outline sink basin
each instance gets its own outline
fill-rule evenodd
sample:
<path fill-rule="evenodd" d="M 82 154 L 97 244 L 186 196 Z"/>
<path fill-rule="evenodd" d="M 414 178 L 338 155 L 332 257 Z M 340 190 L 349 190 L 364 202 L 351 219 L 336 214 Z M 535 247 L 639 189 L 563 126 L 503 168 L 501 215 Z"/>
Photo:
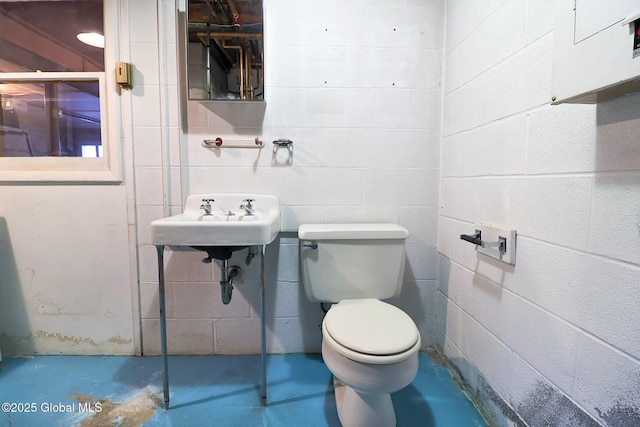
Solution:
<path fill-rule="evenodd" d="M 151 243 L 155 245 L 182 246 L 232 246 L 237 247 L 269 244 L 275 239 L 281 228 L 279 201 L 277 197 L 270 195 L 235 193 L 208 193 L 188 196 L 183 213 L 153 221 L 151 225 Z M 239 206 L 246 205 L 245 199 L 252 199 L 253 215 L 249 215 Z M 205 215 L 205 209 L 201 207 L 206 199 L 211 199 L 211 215 Z"/>

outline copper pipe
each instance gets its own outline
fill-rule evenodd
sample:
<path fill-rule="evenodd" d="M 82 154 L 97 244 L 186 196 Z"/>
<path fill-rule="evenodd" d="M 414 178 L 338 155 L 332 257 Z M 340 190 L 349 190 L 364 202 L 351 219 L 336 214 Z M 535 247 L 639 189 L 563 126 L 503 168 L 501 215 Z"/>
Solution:
<path fill-rule="evenodd" d="M 239 69 L 240 86 L 240 99 L 245 99 L 244 79 L 244 67 L 245 69 L 244 60 L 244 50 L 242 46 L 231 45 L 227 45 L 223 39 L 222 46 L 224 48 L 235 49 L 239 50 L 238 55 L 240 70 Z"/>
<path fill-rule="evenodd" d="M 247 88 L 247 95 L 248 99 L 253 100 L 254 96 L 253 90 L 252 73 L 251 54 L 250 49 L 245 49 L 245 64 Z"/>
<path fill-rule="evenodd" d="M 218 32 L 211 32 L 210 35 L 211 38 L 230 39 L 236 38 L 261 39 L 263 38 L 263 35 L 259 33 L 250 33 Z M 201 38 L 206 36 L 208 34 L 205 32 L 198 32 L 196 35 Z"/>

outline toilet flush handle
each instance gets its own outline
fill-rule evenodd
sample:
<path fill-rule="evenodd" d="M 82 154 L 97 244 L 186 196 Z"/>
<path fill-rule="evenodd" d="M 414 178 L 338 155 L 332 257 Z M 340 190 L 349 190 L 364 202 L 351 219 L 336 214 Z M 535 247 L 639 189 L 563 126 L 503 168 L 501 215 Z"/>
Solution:
<path fill-rule="evenodd" d="M 315 250 L 318 248 L 318 244 L 316 241 L 312 241 L 309 243 L 303 243 L 302 246 L 305 247 L 311 248 L 311 249 Z"/>

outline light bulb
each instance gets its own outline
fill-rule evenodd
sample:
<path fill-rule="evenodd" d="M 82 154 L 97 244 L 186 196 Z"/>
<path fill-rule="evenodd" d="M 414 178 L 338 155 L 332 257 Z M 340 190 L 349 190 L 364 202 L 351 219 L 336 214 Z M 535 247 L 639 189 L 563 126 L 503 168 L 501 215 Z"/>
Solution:
<path fill-rule="evenodd" d="M 91 46 L 100 48 L 104 48 L 104 36 L 100 34 L 91 32 L 89 33 L 81 33 L 77 34 L 77 38 L 82 42 Z"/>

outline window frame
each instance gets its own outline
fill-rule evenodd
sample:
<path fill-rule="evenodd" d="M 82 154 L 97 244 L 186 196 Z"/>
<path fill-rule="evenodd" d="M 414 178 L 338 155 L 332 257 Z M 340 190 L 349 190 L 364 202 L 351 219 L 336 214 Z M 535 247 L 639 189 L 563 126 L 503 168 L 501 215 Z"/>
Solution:
<path fill-rule="evenodd" d="M 120 110 L 117 103 L 118 95 L 114 72 L 106 72 L 114 66 L 118 48 L 117 32 L 119 4 L 118 0 L 103 0 L 105 48 L 104 53 L 105 71 L 99 72 L 34 72 L 0 73 L 0 83 L 40 83 L 50 81 L 98 81 L 99 91 L 101 138 L 103 149 L 103 157 L 95 158 L 73 157 L 0 157 L 0 184 L 39 183 L 118 184 L 123 181 L 122 151 L 119 134 Z"/>

